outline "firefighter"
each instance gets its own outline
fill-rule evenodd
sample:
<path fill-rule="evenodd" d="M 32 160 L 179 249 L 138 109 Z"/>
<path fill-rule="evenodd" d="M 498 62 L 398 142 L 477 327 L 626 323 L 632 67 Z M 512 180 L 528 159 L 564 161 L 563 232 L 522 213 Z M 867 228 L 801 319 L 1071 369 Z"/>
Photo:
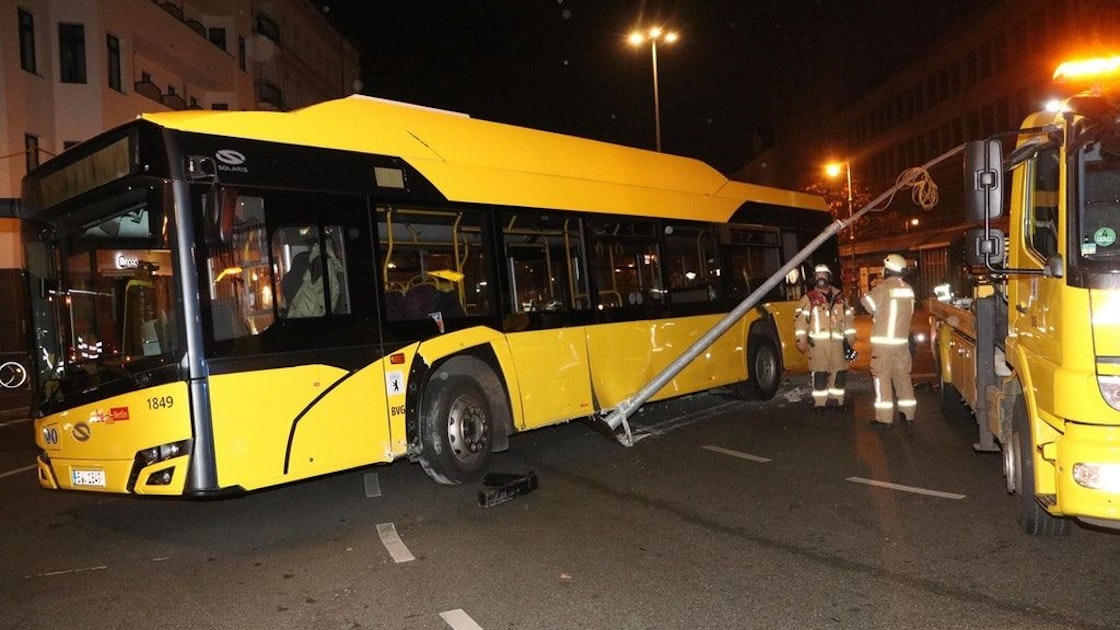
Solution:
<path fill-rule="evenodd" d="M 875 394 L 875 418 L 870 422 L 873 429 L 885 429 L 891 426 L 895 416 L 896 396 L 899 415 L 908 424 L 914 421 L 916 402 L 911 376 L 912 361 L 909 346 L 909 329 L 914 307 L 914 291 L 903 279 L 908 263 L 901 255 L 892 253 L 884 259 L 884 280 L 861 298 L 861 302 L 872 316 L 870 369 L 872 374 Z"/>
<path fill-rule="evenodd" d="M 811 375 L 812 400 L 814 412 L 825 411 L 830 399 L 835 401 L 837 409 L 845 410 L 845 388 L 847 369 L 845 343 L 854 344 L 855 334 L 852 311 L 842 292 L 831 284 L 832 274 L 827 265 L 820 264 L 814 268 L 813 286 L 802 298 L 795 312 L 795 332 L 797 349 L 802 352 L 808 352 Z"/>

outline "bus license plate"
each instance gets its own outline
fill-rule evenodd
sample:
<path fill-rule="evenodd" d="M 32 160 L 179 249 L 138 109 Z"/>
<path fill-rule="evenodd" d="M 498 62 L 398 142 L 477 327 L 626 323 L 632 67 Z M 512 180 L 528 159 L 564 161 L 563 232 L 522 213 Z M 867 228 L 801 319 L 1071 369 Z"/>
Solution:
<path fill-rule="evenodd" d="M 72 469 L 72 481 L 74 486 L 82 486 L 105 487 L 106 483 L 105 474 L 105 470 L 86 470 Z"/>

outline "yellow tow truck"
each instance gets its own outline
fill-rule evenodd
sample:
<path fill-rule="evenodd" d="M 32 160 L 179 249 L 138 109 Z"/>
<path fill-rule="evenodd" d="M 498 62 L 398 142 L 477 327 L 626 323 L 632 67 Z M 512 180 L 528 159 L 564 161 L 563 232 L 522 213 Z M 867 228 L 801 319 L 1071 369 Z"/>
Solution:
<path fill-rule="evenodd" d="M 983 270 L 965 297 L 958 298 L 943 291 L 929 304 L 935 356 L 938 360 L 943 405 L 955 405 L 961 399 L 975 415 L 979 430 L 978 451 L 1002 450 L 1007 489 L 1017 498 L 1019 523 L 1027 533 L 1049 535 L 1067 534 L 1072 518 L 1097 527 L 1120 529 L 1120 240 L 1120 56 L 1063 63 L 1055 73 L 1055 81 L 1077 92 L 1026 119 L 1006 160 L 999 138 L 968 143 L 965 152 L 965 207 L 970 219 L 985 223 L 965 238 L 969 263 Z M 1007 235 L 990 225 L 1006 211 L 1009 216 Z"/>

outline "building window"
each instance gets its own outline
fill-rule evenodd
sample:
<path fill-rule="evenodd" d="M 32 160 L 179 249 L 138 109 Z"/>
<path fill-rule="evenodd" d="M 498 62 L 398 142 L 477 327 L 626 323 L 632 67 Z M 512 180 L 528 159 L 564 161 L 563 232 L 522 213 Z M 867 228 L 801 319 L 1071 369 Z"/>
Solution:
<path fill-rule="evenodd" d="M 238 37 L 238 58 L 239 68 L 243 71 L 247 71 L 247 59 L 246 42 L 243 37 Z"/>
<path fill-rule="evenodd" d="M 270 81 L 260 79 L 257 83 L 258 102 L 269 104 L 279 109 L 284 109 L 283 104 L 283 94 L 280 88 Z"/>
<path fill-rule="evenodd" d="M 37 73 L 36 57 L 35 34 L 34 16 L 26 10 L 18 9 L 18 15 L 21 69 L 33 73 Z"/>
<path fill-rule="evenodd" d="M 280 30 L 276 21 L 271 17 L 263 13 L 258 13 L 256 20 L 256 27 L 257 33 L 271 40 L 277 44 L 280 44 Z"/>
<path fill-rule="evenodd" d="M 226 50 L 227 37 L 225 28 L 217 27 L 212 27 L 207 29 L 207 35 L 210 42 L 223 50 Z"/>
<path fill-rule="evenodd" d="M 106 38 L 107 57 L 108 86 L 112 89 L 122 93 L 123 90 L 121 72 L 121 55 L 119 38 L 110 34 Z"/>
<path fill-rule="evenodd" d="M 86 83 L 86 67 L 84 29 L 84 24 L 69 24 L 59 23 L 59 48 L 60 80 L 64 83 Z"/>
<path fill-rule="evenodd" d="M 39 139 L 36 135 L 25 134 L 25 150 L 26 166 L 27 172 L 30 172 L 39 166 Z"/>

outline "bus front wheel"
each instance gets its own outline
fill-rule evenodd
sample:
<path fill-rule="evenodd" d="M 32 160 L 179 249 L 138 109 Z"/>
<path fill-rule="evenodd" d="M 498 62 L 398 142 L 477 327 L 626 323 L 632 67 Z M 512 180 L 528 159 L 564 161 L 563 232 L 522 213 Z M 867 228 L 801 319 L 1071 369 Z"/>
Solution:
<path fill-rule="evenodd" d="M 426 397 L 420 425 L 420 451 L 418 459 L 426 473 L 434 480 L 444 485 L 458 485 L 479 479 L 486 471 L 493 447 L 494 419 L 488 398 L 477 380 L 465 375 L 444 373 L 438 374 L 429 385 L 433 395 Z"/>

